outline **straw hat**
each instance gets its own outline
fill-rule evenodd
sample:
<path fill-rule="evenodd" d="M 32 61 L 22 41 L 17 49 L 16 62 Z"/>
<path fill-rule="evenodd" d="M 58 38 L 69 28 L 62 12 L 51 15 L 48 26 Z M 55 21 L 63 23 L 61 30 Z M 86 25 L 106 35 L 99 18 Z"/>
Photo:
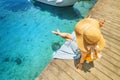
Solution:
<path fill-rule="evenodd" d="M 105 42 L 100 30 L 101 25 L 99 23 L 97 20 L 91 18 L 87 18 L 85 19 L 84 19 L 77 23 L 75 27 L 76 39 L 76 41 L 78 46 L 82 52 L 88 52 L 87 46 L 90 45 L 96 45 L 100 47 L 96 50 L 101 51 L 105 45 Z"/>

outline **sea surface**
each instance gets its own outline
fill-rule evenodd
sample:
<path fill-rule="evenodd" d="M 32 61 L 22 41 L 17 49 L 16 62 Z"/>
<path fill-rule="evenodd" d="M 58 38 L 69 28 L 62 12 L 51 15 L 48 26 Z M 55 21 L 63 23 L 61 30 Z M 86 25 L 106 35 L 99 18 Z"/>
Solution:
<path fill-rule="evenodd" d="M 34 80 L 44 69 L 49 63 L 52 59 L 53 55 L 53 52 L 58 50 L 60 47 L 65 41 L 64 39 L 53 34 L 52 34 L 51 30 L 52 31 L 60 28 L 61 32 L 65 32 L 72 33 L 74 29 L 74 27 L 77 22 L 85 17 L 89 11 L 93 6 L 95 4 L 96 0 L 92 0 L 88 1 L 89 0 L 83 0 L 73 6 L 65 7 L 59 8 L 61 7 L 55 7 L 40 3 L 36 3 L 36 2 L 31 3 L 30 1 L 24 0 L 0 0 L 0 80 Z"/>

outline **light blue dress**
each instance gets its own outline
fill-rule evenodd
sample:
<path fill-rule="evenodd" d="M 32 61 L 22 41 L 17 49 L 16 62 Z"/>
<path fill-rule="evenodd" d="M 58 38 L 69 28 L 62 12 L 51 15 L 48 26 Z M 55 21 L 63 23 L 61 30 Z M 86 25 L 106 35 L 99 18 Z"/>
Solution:
<path fill-rule="evenodd" d="M 71 40 L 66 41 L 61 47 L 61 48 L 57 50 L 57 51 L 53 53 L 53 58 L 64 59 L 75 59 L 79 58 L 81 53 L 78 53 L 77 50 L 79 49 L 76 43 L 76 39 L 75 32 L 73 32 L 72 35 L 73 39 Z"/>

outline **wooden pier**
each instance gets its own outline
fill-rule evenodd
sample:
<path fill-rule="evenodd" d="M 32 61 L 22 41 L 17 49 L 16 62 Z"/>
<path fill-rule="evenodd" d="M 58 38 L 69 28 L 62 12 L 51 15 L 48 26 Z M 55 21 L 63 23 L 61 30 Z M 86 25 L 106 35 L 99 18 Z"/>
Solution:
<path fill-rule="evenodd" d="M 106 41 L 106 46 L 102 52 L 102 58 L 97 60 L 98 61 L 94 61 L 94 63 L 84 64 L 84 67 L 82 71 L 80 72 L 77 71 L 75 66 L 77 62 L 77 60 L 63 60 L 55 59 L 51 61 L 51 62 L 42 73 L 42 74 L 37 77 L 36 80 L 120 80 L 120 0 L 98 0 L 98 1 L 88 14 L 89 16 L 90 14 L 92 18 L 99 19 L 103 19 L 103 17 L 106 21 L 106 22 L 103 28 L 102 27 L 102 32 L 104 37 Z"/>

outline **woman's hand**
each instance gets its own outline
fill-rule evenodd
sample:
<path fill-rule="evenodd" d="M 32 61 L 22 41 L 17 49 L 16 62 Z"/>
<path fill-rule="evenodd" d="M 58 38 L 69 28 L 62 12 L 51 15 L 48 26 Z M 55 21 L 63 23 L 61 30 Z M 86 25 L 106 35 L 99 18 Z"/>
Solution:
<path fill-rule="evenodd" d="M 57 31 L 53 31 L 51 32 L 57 35 L 61 34 L 60 33 L 60 30 L 58 28 Z"/>

